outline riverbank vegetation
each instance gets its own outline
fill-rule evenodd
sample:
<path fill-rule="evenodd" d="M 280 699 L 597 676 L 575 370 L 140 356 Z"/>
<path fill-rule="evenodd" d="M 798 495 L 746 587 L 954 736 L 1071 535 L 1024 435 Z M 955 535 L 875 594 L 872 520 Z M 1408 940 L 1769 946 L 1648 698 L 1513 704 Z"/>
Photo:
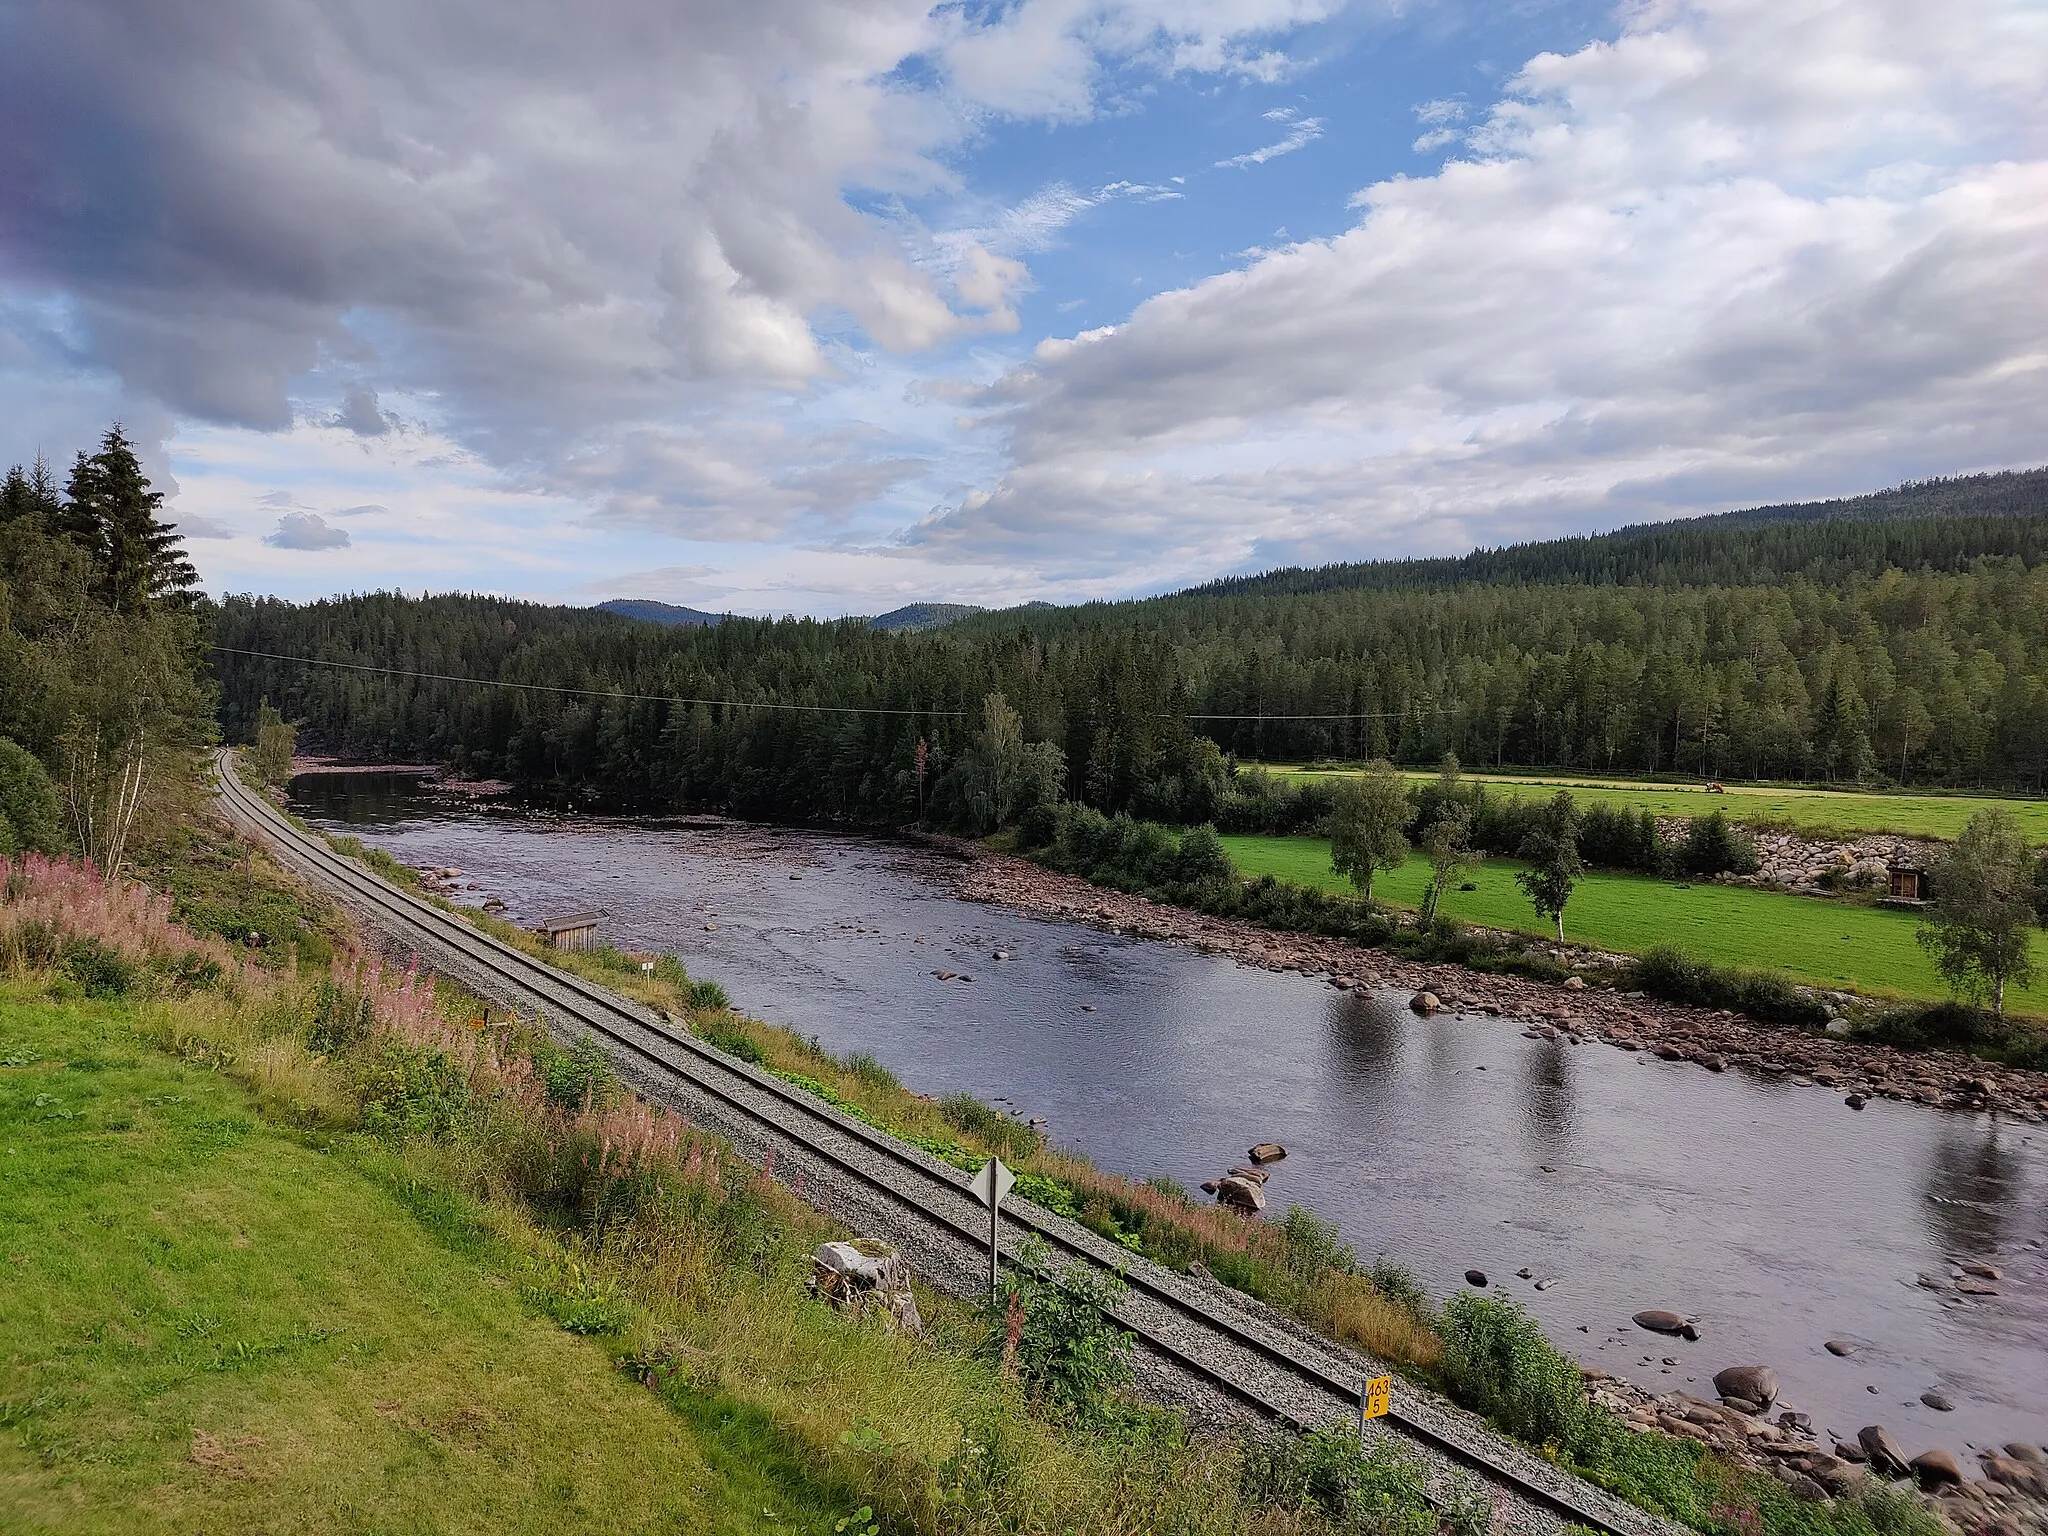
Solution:
<path fill-rule="evenodd" d="M 10 867 L 0 910 L 0 1227 L 11 1275 L 0 1340 L 0 1523 L 22 1532 L 288 1526 L 835 1532 L 1435 1532 L 1419 1469 L 1398 1454 L 1323 1447 L 1335 1479 L 1314 1487 L 1275 1476 L 1303 1454 L 1278 1441 L 1198 1440 L 1173 1416 L 1108 1391 L 1045 1390 L 1065 1365 L 1060 1333 L 1022 1304 L 1034 1351 L 1005 1365 L 983 1314 L 921 1291 L 926 1333 L 913 1339 L 807 1299 L 808 1251 L 835 1229 L 719 1143 L 625 1093 L 601 1053 L 516 1027 L 483 1027 L 470 999 L 346 956 L 325 968 L 263 968 L 170 921 L 164 899 L 58 861 Z"/>

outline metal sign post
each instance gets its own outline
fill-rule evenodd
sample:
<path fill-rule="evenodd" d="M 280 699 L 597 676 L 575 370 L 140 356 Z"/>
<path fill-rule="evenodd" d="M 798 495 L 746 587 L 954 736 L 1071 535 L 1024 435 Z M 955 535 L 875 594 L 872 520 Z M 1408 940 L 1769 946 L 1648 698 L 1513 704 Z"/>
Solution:
<path fill-rule="evenodd" d="M 989 1264 L 991 1300 L 997 1296 L 999 1285 L 999 1212 L 1001 1202 L 1016 1182 L 1014 1173 L 998 1159 L 992 1157 L 974 1176 L 970 1186 L 977 1199 L 987 1207 L 990 1213 Z"/>

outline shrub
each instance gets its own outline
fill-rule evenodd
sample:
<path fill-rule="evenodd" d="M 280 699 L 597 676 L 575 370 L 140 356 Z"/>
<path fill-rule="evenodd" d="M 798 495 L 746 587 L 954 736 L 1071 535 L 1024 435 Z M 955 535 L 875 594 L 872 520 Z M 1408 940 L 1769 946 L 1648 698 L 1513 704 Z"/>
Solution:
<path fill-rule="evenodd" d="M 1513 1299 L 1462 1293 L 1453 1296 L 1445 1305 L 1440 1328 L 1446 1345 L 1445 1364 L 1458 1400 L 1528 1443 L 1570 1450 L 1586 1438 L 1591 1411 L 1577 1366 L 1551 1345 L 1538 1324 Z"/>
<path fill-rule="evenodd" d="M 1268 1433 L 1248 1443 L 1240 1467 L 1240 1488 L 1249 1503 L 1321 1515 L 1341 1532 L 1373 1536 L 1435 1536 L 1439 1522 L 1429 1503 L 1424 1468 L 1418 1460 L 1384 1438 L 1366 1450 L 1351 1430 L 1325 1428 L 1298 1435 L 1282 1432 Z"/>
<path fill-rule="evenodd" d="M 1582 861 L 1594 867 L 1661 874 L 1666 872 L 1671 861 L 1653 813 L 1647 807 L 1637 808 L 1594 804 L 1586 810 L 1577 838 Z"/>
<path fill-rule="evenodd" d="M 721 1010 L 730 1007 L 730 1000 L 724 988 L 715 981 L 701 979 L 690 981 L 688 988 L 688 1005 L 696 1010 Z"/>
<path fill-rule="evenodd" d="M 366 1129 L 390 1140 L 443 1137 L 467 1118 L 472 1106 L 467 1080 L 458 1065 L 444 1053 L 386 1037 L 359 1068 L 358 1092 L 363 1104 L 363 1122 Z"/>
<path fill-rule="evenodd" d="M 1763 1022 L 1816 1029 L 1824 1026 L 1829 1013 L 1821 1001 L 1800 991 L 1790 980 L 1779 974 L 1723 968 L 1687 955 L 1673 946 L 1655 946 L 1631 965 L 1633 984 L 1642 992 L 1676 1003 L 1725 1008 L 1744 1013 Z"/>
<path fill-rule="evenodd" d="M 536 1047 L 534 1058 L 550 1101 L 565 1109 L 601 1107 L 615 1100 L 620 1086 L 608 1053 L 594 1035 L 585 1033 L 564 1050 L 545 1041 Z"/>
<path fill-rule="evenodd" d="M 1059 1415 L 1083 1419 L 1099 1418 L 1108 1406 L 1111 1393 L 1129 1379 L 1131 1339 L 1108 1315 L 1126 1290 L 1122 1278 L 1077 1266 L 1055 1270 L 1050 1248 L 1034 1234 L 1021 1246 L 1016 1267 L 1004 1272 L 992 1310 L 993 1325 L 986 1348 L 996 1357 L 1011 1359 L 1022 1378 L 1045 1405 Z M 1012 1307 L 1015 1311 L 1015 1346 L 1011 1352 Z"/>
<path fill-rule="evenodd" d="M 375 1003 L 371 994 L 363 989 L 338 984 L 331 978 L 324 978 L 316 985 L 307 1040 L 308 1048 L 323 1054 L 333 1054 L 368 1040 L 376 1025 Z"/>
<path fill-rule="evenodd" d="M 63 950 L 60 969 L 91 998 L 116 998 L 124 996 L 134 988 L 137 977 L 136 967 L 120 952 L 97 938 L 88 937 L 72 940 Z"/>
<path fill-rule="evenodd" d="M 1678 860 L 1688 874 L 1711 876 L 1723 873 L 1753 874 L 1760 865 L 1754 841 L 1730 824 L 1724 812 L 1718 809 L 1707 816 L 1693 819 Z"/>

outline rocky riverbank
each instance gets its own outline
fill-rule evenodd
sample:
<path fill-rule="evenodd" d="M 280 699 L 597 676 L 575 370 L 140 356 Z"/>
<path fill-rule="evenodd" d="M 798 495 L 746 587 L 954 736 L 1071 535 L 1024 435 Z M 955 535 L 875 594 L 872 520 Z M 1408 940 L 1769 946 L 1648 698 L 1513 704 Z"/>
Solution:
<path fill-rule="evenodd" d="M 1973 1536 L 2035 1536 L 2048 1530 L 2048 1455 L 2035 1443 L 2013 1442 L 1979 1453 L 1981 1476 L 1971 1478 L 1963 1462 L 1943 1447 L 1911 1453 L 1882 1425 L 1863 1426 L 1855 1435 L 1820 1435 L 1808 1415 L 1792 1409 L 1771 1414 L 1776 1378 L 1765 1367 L 1736 1367 L 1720 1375 L 1754 1391 L 1758 1382 L 1769 1385 L 1762 1404 L 1732 1392 L 1716 1403 L 1680 1391 L 1657 1395 L 1591 1366 L 1581 1368 L 1591 1400 L 1621 1416 L 1633 1428 L 1697 1441 L 1732 1461 L 1778 1478 L 1798 1498 L 1816 1501 L 1851 1493 L 1871 1479 L 1910 1480 L 1950 1525 Z"/>
<path fill-rule="evenodd" d="M 1445 1011 L 1506 1017 L 1572 1044 L 1600 1043 L 1698 1064 L 1704 1071 L 1747 1070 L 1840 1093 L 1846 1114 L 1876 1096 L 1964 1111 L 1997 1113 L 2032 1124 L 2048 1120 L 2048 1072 L 2003 1067 L 1958 1052 L 1901 1050 L 1849 1037 L 1761 1026 L 1731 1012 L 1670 1004 L 1643 995 L 1591 986 L 1576 976 L 1561 985 L 1418 962 L 1342 940 L 1268 930 L 1119 892 L 957 839 L 928 839 L 961 857 L 957 894 L 1048 918 L 1086 924 L 1232 958 L 1244 964 L 1326 978 L 1332 986 L 1349 989 L 1394 989 L 1431 996 Z M 1585 965 L 1591 974 L 1609 957 L 1561 949 L 1564 964 Z"/>

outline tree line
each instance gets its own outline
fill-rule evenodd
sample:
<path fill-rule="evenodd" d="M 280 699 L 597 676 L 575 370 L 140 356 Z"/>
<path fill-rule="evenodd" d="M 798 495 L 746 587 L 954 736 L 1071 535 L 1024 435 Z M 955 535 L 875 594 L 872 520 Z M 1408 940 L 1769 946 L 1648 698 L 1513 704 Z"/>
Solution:
<path fill-rule="evenodd" d="M 2041 519 L 1956 517 L 1785 525 L 1790 532 L 1832 540 L 1851 568 L 1819 579 L 1798 562 L 1742 585 L 1506 581 L 1268 593 L 1222 592 L 981 616 L 926 635 L 877 634 L 860 621 L 730 619 L 706 628 L 665 628 L 601 613 L 476 596 L 355 595 L 307 605 L 231 596 L 213 616 L 226 732 L 247 740 L 266 696 L 314 739 L 351 752 L 450 760 L 478 773 L 592 791 L 622 804 L 711 804 L 750 814 L 896 824 L 920 816 L 970 828 L 989 799 L 972 758 L 988 696 L 1000 694 L 1065 795 L 1100 810 L 1179 824 L 1271 826 L 1289 797 L 1239 763 L 1328 759 L 1432 764 L 1450 752 L 1472 769 L 1533 768 L 2041 790 L 2048 781 L 2048 565 L 2037 548 Z M 501 688 L 268 659 L 247 652 L 523 685 Z M 1692 531 L 1726 553 L 1751 545 L 1753 526 Z M 1939 545 L 1943 557 L 1909 566 L 1891 562 Z"/>
<path fill-rule="evenodd" d="M 117 873 L 133 823 L 172 755 L 206 742 L 214 733 L 214 692 L 205 662 L 206 603 L 178 535 L 161 517 L 163 498 L 143 473 L 132 444 L 116 424 L 91 452 L 80 450 L 62 486 L 44 461 L 12 467 L 0 482 L 0 857 L 31 849 L 72 849 Z"/>

